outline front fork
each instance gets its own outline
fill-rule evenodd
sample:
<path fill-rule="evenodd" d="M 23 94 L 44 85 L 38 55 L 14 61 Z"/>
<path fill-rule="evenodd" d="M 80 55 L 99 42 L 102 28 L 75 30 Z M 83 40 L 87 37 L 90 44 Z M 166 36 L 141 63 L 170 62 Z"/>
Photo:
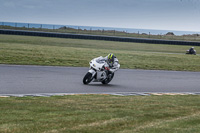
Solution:
<path fill-rule="evenodd" d="M 94 79 L 94 77 L 96 73 L 96 71 L 92 69 L 91 69 L 87 72 L 90 72 L 92 75 L 91 79 Z"/>

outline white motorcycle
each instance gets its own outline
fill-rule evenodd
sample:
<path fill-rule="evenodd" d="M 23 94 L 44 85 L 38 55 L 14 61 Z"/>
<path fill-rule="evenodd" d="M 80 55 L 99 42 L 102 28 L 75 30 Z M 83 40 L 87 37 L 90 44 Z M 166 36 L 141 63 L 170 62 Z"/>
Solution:
<path fill-rule="evenodd" d="M 92 59 L 89 63 L 90 65 L 89 71 L 86 74 L 83 79 L 83 83 L 85 84 L 89 84 L 91 81 L 96 82 L 101 82 L 103 84 L 107 84 L 112 80 L 114 76 L 114 72 L 111 74 L 109 74 L 107 75 L 109 69 L 109 65 L 106 62 L 105 57 L 104 59 L 101 55 L 100 57 Z"/>

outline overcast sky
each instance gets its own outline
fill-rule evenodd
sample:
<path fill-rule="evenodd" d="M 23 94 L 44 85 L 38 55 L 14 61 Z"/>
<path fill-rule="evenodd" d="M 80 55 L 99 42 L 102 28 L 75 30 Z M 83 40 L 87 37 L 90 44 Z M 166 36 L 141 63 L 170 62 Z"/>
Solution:
<path fill-rule="evenodd" d="M 87 26 L 109 27 L 130 28 L 148 29 L 167 30 L 194 31 L 200 32 L 200 0 L 0 0 L 0 21 L 7 22 L 20 22 L 31 23 L 54 24 L 70 25 Z"/>

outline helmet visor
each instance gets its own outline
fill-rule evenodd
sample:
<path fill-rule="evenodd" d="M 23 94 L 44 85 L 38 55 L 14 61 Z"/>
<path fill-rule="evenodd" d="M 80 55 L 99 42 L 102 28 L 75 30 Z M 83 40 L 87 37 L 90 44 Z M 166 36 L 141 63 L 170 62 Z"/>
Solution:
<path fill-rule="evenodd" d="M 108 59 L 108 62 L 111 63 L 113 62 L 113 59 Z"/>

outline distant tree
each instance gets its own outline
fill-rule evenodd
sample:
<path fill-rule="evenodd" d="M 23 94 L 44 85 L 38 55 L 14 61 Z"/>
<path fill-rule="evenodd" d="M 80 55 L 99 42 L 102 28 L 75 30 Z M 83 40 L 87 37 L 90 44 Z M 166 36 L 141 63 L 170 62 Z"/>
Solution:
<path fill-rule="evenodd" d="M 172 32 L 169 32 L 165 35 L 173 35 L 171 36 L 176 35 Z"/>
<path fill-rule="evenodd" d="M 191 34 L 194 36 L 199 36 L 199 34 Z"/>
<path fill-rule="evenodd" d="M 143 33 L 141 34 L 143 35 L 147 35 L 149 34 Z"/>
<path fill-rule="evenodd" d="M 67 29 L 67 27 L 65 26 L 61 27 L 58 29 Z"/>

